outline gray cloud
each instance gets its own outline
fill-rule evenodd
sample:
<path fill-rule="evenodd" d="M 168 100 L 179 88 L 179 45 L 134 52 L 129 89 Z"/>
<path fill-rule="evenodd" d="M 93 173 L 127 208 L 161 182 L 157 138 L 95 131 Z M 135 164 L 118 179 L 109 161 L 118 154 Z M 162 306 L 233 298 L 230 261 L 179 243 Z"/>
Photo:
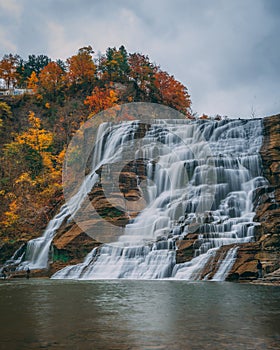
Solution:
<path fill-rule="evenodd" d="M 126 0 L 79 0 L 50 0 L 46 1 L 28 0 L 0 0 L 0 55 L 10 52 L 18 53 L 25 58 L 29 54 L 46 54 L 54 59 L 59 58 L 65 59 L 73 54 L 82 46 L 91 44 L 96 51 L 103 51 L 109 46 L 119 46 L 124 44 L 130 52 L 138 51 L 147 54 L 164 69 L 188 86 L 193 103 L 193 109 L 199 113 L 222 114 L 234 117 L 250 117 L 252 107 L 258 117 L 280 112 L 279 86 L 280 54 L 279 40 L 280 30 L 280 2 L 276 0 L 238 0 L 234 1 L 218 0 L 172 0 L 144 0 L 140 1 Z"/>

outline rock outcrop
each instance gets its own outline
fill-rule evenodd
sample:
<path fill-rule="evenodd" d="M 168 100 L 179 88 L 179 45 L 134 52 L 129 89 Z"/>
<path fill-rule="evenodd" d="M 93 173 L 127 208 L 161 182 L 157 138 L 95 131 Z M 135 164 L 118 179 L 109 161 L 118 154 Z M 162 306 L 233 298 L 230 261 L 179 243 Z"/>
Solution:
<path fill-rule="evenodd" d="M 53 241 L 53 260 L 50 266 L 51 274 L 67 265 L 77 264 L 82 261 L 86 254 L 90 252 L 93 248 L 99 246 L 100 243 L 116 241 L 119 236 L 123 234 L 123 230 L 127 223 L 139 213 L 145 203 L 142 203 L 143 197 L 138 185 L 142 181 L 146 179 L 144 160 L 138 159 L 127 164 L 118 175 L 119 177 L 119 188 L 113 189 L 114 184 L 110 183 L 110 177 L 107 182 L 104 176 L 104 169 L 107 165 L 103 165 L 97 172 L 100 178 L 96 184 L 92 189 L 88 196 L 89 201 L 85 201 L 84 208 L 82 207 L 81 214 L 76 220 L 78 224 L 73 221 L 62 225 L 58 231 Z M 109 188 L 108 193 L 105 193 L 104 189 Z"/>
<path fill-rule="evenodd" d="M 263 144 L 260 152 L 261 154 L 263 169 L 263 174 L 269 182 L 269 186 L 259 188 L 254 194 L 254 200 L 256 216 L 253 219 L 261 224 L 256 227 L 256 242 L 243 245 L 239 248 L 236 261 L 232 268 L 228 277 L 229 280 L 236 279 L 255 279 L 257 275 L 257 268 L 256 270 L 257 259 L 260 259 L 263 265 L 265 275 L 272 273 L 280 267 L 280 115 L 273 116 L 264 118 L 264 125 Z"/>

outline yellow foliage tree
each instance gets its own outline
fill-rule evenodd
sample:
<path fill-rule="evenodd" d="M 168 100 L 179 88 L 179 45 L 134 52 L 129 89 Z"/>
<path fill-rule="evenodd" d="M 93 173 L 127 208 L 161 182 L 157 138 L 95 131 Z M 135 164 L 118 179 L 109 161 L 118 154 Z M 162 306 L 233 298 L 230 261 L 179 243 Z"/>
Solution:
<path fill-rule="evenodd" d="M 53 134 L 42 127 L 40 118 L 37 117 L 33 111 L 30 111 L 28 117 L 30 126 L 27 130 L 19 134 L 14 134 L 14 141 L 5 145 L 4 150 L 5 160 L 6 164 L 5 168 L 8 176 L 13 185 L 11 191 L 5 194 L 6 199 L 9 203 L 6 210 L 3 214 L 2 224 L 7 228 L 13 228 L 13 224 L 18 222 L 19 219 L 27 222 L 32 215 L 34 221 L 36 217 L 36 211 L 40 208 L 48 206 L 51 199 L 55 198 L 56 194 L 61 192 L 61 172 L 63 159 L 65 151 L 57 155 L 52 153 L 53 138 Z"/>
<path fill-rule="evenodd" d="M 30 76 L 29 78 L 28 76 L 27 83 L 27 87 L 28 89 L 32 89 L 34 93 L 36 93 L 38 88 L 38 84 L 39 80 L 37 76 L 35 71 L 33 71 Z"/>
<path fill-rule="evenodd" d="M 19 216 L 17 212 L 18 210 L 18 205 L 16 200 L 13 200 L 9 205 L 9 210 L 4 213 L 5 217 L 2 223 L 5 227 L 10 227 L 14 225 L 17 221 L 19 218 Z"/>
<path fill-rule="evenodd" d="M 36 117 L 34 112 L 30 110 L 29 115 L 29 122 L 31 126 L 27 131 L 20 134 L 16 136 L 16 140 L 15 141 L 20 144 L 25 144 L 29 146 L 33 149 L 41 153 L 45 153 L 49 151 L 49 149 L 53 142 L 53 134 L 45 129 L 41 128 L 41 122 L 40 118 Z"/>

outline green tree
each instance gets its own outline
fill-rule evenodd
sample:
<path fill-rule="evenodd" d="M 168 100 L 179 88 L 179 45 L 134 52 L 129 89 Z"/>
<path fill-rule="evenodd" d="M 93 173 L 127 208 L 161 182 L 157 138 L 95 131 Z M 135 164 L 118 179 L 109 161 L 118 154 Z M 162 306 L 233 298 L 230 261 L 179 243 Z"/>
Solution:
<path fill-rule="evenodd" d="M 0 102 L 0 118 L 4 120 L 5 119 L 10 119 L 12 118 L 12 114 L 11 107 L 5 102 Z"/>
<path fill-rule="evenodd" d="M 101 57 L 99 68 L 101 75 L 102 80 L 108 81 L 121 82 L 123 83 L 128 81 L 130 69 L 128 62 L 128 54 L 124 46 L 121 46 L 118 50 L 114 47 L 115 48 L 108 48 L 105 56 Z"/>
<path fill-rule="evenodd" d="M 48 56 L 44 55 L 39 55 L 37 56 L 33 54 L 34 55 L 29 55 L 27 60 L 25 61 L 21 59 L 18 66 L 17 73 L 19 74 L 20 80 L 20 86 L 25 87 L 28 78 L 31 76 L 32 72 L 35 72 L 37 76 L 38 76 L 43 68 L 49 64 L 47 63 L 51 62 L 51 60 Z"/>

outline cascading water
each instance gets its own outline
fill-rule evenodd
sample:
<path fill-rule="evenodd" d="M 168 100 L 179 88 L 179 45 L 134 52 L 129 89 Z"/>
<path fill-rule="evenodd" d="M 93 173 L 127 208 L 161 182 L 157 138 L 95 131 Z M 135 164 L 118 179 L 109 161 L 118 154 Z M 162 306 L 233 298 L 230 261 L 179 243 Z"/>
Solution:
<path fill-rule="evenodd" d="M 131 122 L 123 126 L 123 128 L 119 127 L 111 129 L 110 123 L 106 124 L 105 123 L 100 126 L 97 137 L 100 141 L 95 149 L 93 164 L 94 171 L 91 172 L 83 181 L 79 190 L 75 195 L 73 195 L 67 203 L 63 205 L 59 212 L 49 223 L 42 237 L 31 240 L 27 243 L 26 253 L 22 256 L 19 264 L 16 270 L 22 270 L 28 267 L 31 269 L 38 269 L 47 268 L 48 264 L 51 244 L 54 237 L 57 231 L 65 221 L 71 221 L 73 217 L 79 210 L 87 195 L 98 180 L 98 176 L 95 172 L 100 166 L 119 158 L 116 149 L 121 145 L 125 143 L 128 137 L 135 128 Z M 107 143 L 111 147 L 104 147 L 104 139 L 106 138 Z M 14 260 L 13 265 L 19 262 Z"/>
<path fill-rule="evenodd" d="M 230 249 L 229 250 L 224 260 L 220 261 L 217 272 L 214 275 L 212 279 L 214 281 L 219 281 L 224 280 L 234 263 L 235 261 L 236 255 L 238 248 L 239 247 L 234 247 Z"/>
<path fill-rule="evenodd" d="M 203 278 L 202 272 L 210 258 L 214 256 L 221 246 L 235 244 L 220 263 L 213 280 L 224 280 L 235 259 L 238 244 L 251 241 L 254 237 L 254 231 L 252 193 L 256 188 L 268 184 L 261 174 L 260 156 L 258 152 L 262 143 L 262 120 L 189 121 L 185 120 L 158 121 L 149 128 L 142 140 L 141 146 L 135 152 L 135 159 L 141 158 L 146 160 L 147 178 L 145 192 L 146 208 L 126 226 L 124 235 L 119 238 L 117 242 L 103 245 L 90 253 L 83 263 L 73 266 L 68 266 L 55 274 L 52 278 L 88 279 L 132 278 L 137 279 L 168 278 L 194 280 Z M 103 126 L 103 134 L 102 149 L 98 147 L 95 156 L 98 160 L 89 178 L 96 177 L 95 171 L 102 164 L 108 164 L 120 159 L 127 140 L 131 140 L 131 136 L 138 128 L 137 122 L 111 127 L 108 138 L 108 130 Z M 176 264 L 176 251 L 178 242 L 195 232 L 197 236 L 193 259 L 184 263 Z M 80 200 L 84 198 L 86 191 L 76 193 Z M 97 180 L 95 179 L 86 186 L 88 192 Z"/>

